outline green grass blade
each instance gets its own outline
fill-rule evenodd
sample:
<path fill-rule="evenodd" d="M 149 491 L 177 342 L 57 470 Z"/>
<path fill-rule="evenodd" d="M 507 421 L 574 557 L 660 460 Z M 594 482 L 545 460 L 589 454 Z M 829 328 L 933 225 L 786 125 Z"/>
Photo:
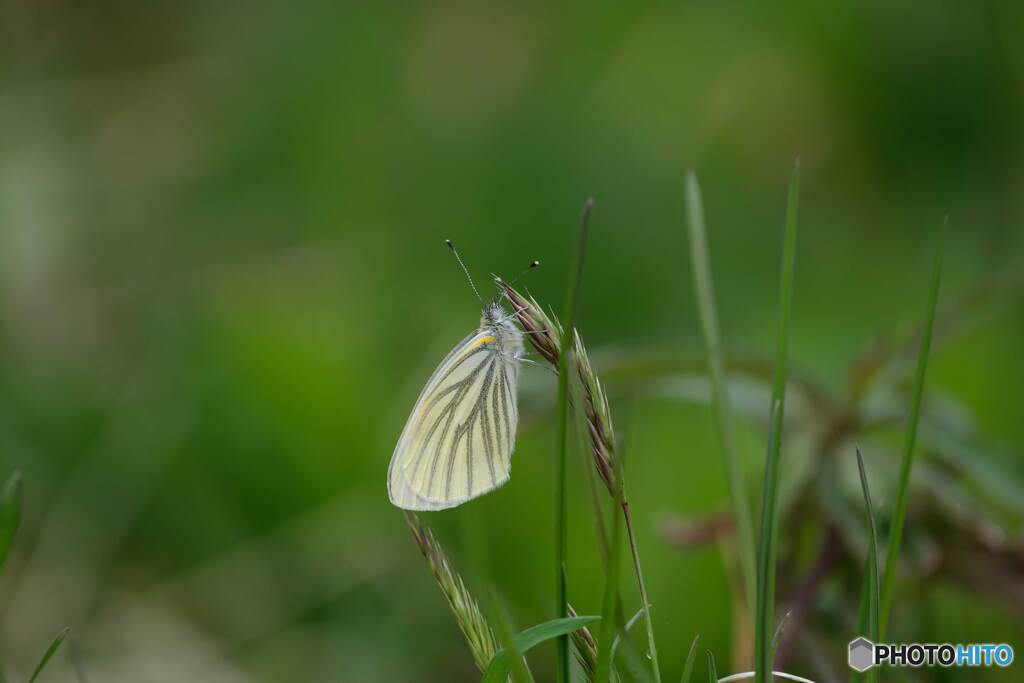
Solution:
<path fill-rule="evenodd" d="M 925 379 L 937 305 L 942 269 L 945 225 L 939 235 L 929 291 L 926 314 L 913 384 L 911 409 L 904 441 L 899 482 L 893 510 L 893 517 L 890 529 L 881 594 L 879 630 L 881 639 L 885 637 L 891 609 L 896 568 L 908 502 L 910 477 L 912 467 Z"/>
<path fill-rule="evenodd" d="M 681 683 L 689 683 L 691 677 L 694 664 L 696 651 L 700 638 L 698 634 L 694 638 L 688 652 L 685 662 L 681 678 Z"/>
<path fill-rule="evenodd" d="M 777 524 L 776 520 L 777 508 L 778 473 L 784 412 L 786 373 L 794 275 L 795 249 L 799 195 L 800 168 L 798 160 L 794 168 L 788 195 L 782 264 L 778 328 L 770 414 L 770 425 L 763 485 L 757 583 L 755 633 L 755 661 L 756 683 L 768 683 L 771 677 L 773 655 L 771 641 L 773 631 Z"/>
<path fill-rule="evenodd" d="M 708 673 L 709 683 L 718 683 L 718 678 L 717 669 L 714 656 L 711 650 L 706 650 L 707 657 Z"/>
<path fill-rule="evenodd" d="M 20 521 L 22 503 L 21 484 L 21 472 L 15 471 L 10 476 L 0 490 L 0 568 L 2 568 L 13 543 Z"/>
<path fill-rule="evenodd" d="M 864 498 L 866 518 L 869 532 L 867 579 L 868 580 L 867 591 L 868 600 L 867 619 L 868 638 L 875 643 L 880 642 L 879 633 L 879 581 L 877 563 L 877 534 L 868 481 L 862 455 L 858 448 L 856 454 L 858 467 Z M 867 671 L 867 682 L 878 683 L 879 677 L 879 670 L 875 667 Z"/>
<path fill-rule="evenodd" d="M 564 336 L 560 349 L 558 375 L 559 438 L 555 466 L 555 512 L 556 614 L 563 619 L 568 616 L 567 574 L 566 560 L 567 548 L 567 520 L 566 475 L 569 428 L 569 393 L 568 381 L 571 349 L 583 270 L 584 260 L 594 200 L 588 198 L 584 205 L 580 219 L 577 246 L 567 287 L 566 304 L 563 311 L 562 328 Z M 561 683 L 569 683 L 569 639 L 567 633 L 559 637 L 557 643 L 558 660 L 557 669 L 557 680 Z"/>
<path fill-rule="evenodd" d="M 56 636 L 47 649 L 30 678 L 29 683 L 34 683 L 40 675 L 45 667 L 56 652 L 65 638 L 70 628 L 66 627 Z"/>
<path fill-rule="evenodd" d="M 755 540 L 749 503 L 738 453 L 726 385 L 718 321 L 707 241 L 702 199 L 696 175 L 691 170 L 686 177 L 686 199 L 690 245 L 695 289 L 707 354 L 708 369 L 711 382 L 712 406 L 717 434 L 722 453 L 733 516 L 736 524 L 738 552 L 743 573 L 747 606 L 752 603 L 756 588 Z"/>
<path fill-rule="evenodd" d="M 514 645 L 521 661 L 522 654 L 541 643 L 552 639 L 566 637 L 574 631 L 584 626 L 599 620 L 600 616 L 592 615 L 554 619 L 529 628 L 514 636 L 509 639 L 510 646 Z M 484 673 L 481 683 L 503 683 L 508 677 L 510 670 L 510 656 L 508 648 L 503 648 L 494 657 Z"/>

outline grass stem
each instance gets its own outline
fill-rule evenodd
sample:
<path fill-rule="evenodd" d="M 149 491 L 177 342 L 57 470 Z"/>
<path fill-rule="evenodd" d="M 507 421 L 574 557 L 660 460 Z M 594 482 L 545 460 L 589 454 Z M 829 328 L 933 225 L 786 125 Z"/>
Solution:
<path fill-rule="evenodd" d="M 661 683 L 661 677 L 652 620 L 650 616 L 650 606 L 643 577 L 636 539 L 628 502 L 623 497 L 621 506 L 633 563 L 637 579 L 642 609 L 644 614 L 648 640 L 648 657 L 651 661 L 655 683 Z"/>
<path fill-rule="evenodd" d="M 885 637 L 892 604 L 896 568 L 908 502 L 910 478 L 928 360 L 934 326 L 943 260 L 945 223 L 938 239 L 928 298 L 925 324 L 923 329 L 913 384 L 911 408 L 905 436 L 901 462 L 900 475 L 887 548 L 883 582 L 881 587 L 880 638 Z"/>
<path fill-rule="evenodd" d="M 770 424 L 763 486 L 757 582 L 755 632 L 755 683 L 768 683 L 772 677 L 773 652 L 771 646 L 774 623 L 775 574 L 777 529 L 777 496 L 781 443 L 784 415 L 786 372 L 793 289 L 796 235 L 799 197 L 800 167 L 798 159 L 795 165 L 789 188 L 783 250 L 776 355 L 770 411 Z"/>

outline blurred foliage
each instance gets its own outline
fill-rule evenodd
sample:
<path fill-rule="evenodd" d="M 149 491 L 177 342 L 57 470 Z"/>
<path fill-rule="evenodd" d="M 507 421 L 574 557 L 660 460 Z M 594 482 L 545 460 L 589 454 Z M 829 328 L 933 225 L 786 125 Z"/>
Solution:
<path fill-rule="evenodd" d="M 791 651 L 792 670 L 812 673 L 841 661 L 831 647 L 848 637 L 858 583 L 867 541 L 853 446 L 861 446 L 884 539 L 934 229 L 950 214 L 943 305 L 928 380 L 892 637 L 1021 643 L 1024 420 L 1020 420 L 1024 147 L 1024 7 L 1010 3 L 595 3 L 490 5 L 477 3 L 138 3 L 0 0 L 0 473 L 23 471 L 25 510 L 0 586 L 0 654 L 12 679 L 27 679 L 52 634 L 71 624 L 90 681 L 472 681 L 479 673 L 384 486 L 387 462 L 408 410 L 434 365 L 478 320 L 477 305 L 442 243 L 454 239 L 475 274 L 514 274 L 535 257 L 545 264 L 523 282 L 544 306 L 561 303 L 578 207 L 588 194 L 597 199 L 578 323 L 631 446 L 627 474 L 663 668 L 674 679 L 696 632 L 726 672 L 733 657 L 729 576 L 716 546 L 677 548 L 662 532 L 670 519 L 699 520 L 728 509 L 711 415 L 684 228 L 683 179 L 688 167 L 700 172 L 738 442 L 753 493 L 763 461 L 785 187 L 792 158 L 802 157 L 803 181 L 781 494 L 788 513 L 781 530 L 780 606 L 798 596 L 821 562 L 830 563 Z M 551 619 L 553 377 L 526 367 L 514 477 L 501 491 L 428 520 L 472 587 L 497 586 L 518 625 Z M 572 459 L 569 492 L 570 599 L 582 614 L 599 613 L 603 580 L 582 464 Z M 47 667 L 46 680 L 74 679 L 62 649 Z M 549 643 L 530 653 L 535 676 L 548 679 Z M 624 575 L 627 613 L 639 605 Z"/>

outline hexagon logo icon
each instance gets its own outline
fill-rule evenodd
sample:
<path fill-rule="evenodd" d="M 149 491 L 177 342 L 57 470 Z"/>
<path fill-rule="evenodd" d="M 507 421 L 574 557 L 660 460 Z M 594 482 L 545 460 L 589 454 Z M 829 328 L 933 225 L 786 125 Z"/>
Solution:
<path fill-rule="evenodd" d="M 874 666 L 874 643 L 863 637 L 859 637 L 849 643 L 848 658 L 848 662 L 850 667 L 858 672 L 863 672 Z"/>

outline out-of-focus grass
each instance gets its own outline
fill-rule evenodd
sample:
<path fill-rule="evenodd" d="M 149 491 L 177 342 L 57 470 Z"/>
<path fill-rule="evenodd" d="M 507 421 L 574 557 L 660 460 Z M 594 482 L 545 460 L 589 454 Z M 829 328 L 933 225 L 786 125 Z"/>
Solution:
<path fill-rule="evenodd" d="M 694 278 L 694 286 L 708 358 L 708 372 L 711 384 L 711 395 L 715 424 L 727 476 L 733 520 L 737 531 L 737 550 L 744 579 L 745 594 L 739 597 L 750 609 L 756 594 L 756 546 L 749 503 L 735 439 L 735 435 L 726 384 L 718 317 L 715 302 L 702 200 L 696 174 L 690 171 L 686 179 L 686 201 L 688 212 L 688 231 Z"/>

